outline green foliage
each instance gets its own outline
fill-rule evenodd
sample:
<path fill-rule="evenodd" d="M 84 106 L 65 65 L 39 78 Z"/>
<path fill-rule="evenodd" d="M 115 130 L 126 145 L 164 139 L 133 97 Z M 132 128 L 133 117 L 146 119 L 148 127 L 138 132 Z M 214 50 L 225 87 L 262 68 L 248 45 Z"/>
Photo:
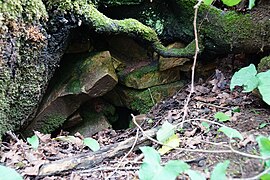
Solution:
<path fill-rule="evenodd" d="M 214 118 L 218 119 L 220 122 L 224 122 L 230 120 L 230 116 L 229 116 L 222 112 L 217 112 L 214 116 Z"/>
<path fill-rule="evenodd" d="M 13 169 L 5 166 L 0 165 L 0 180 L 23 180 L 22 176 Z"/>
<path fill-rule="evenodd" d="M 255 1 L 257 0 L 249 0 L 249 4 L 248 9 L 252 9 L 255 5 Z"/>
<path fill-rule="evenodd" d="M 242 1 L 240 0 L 222 0 L 223 3 L 228 6 L 234 6 L 240 3 Z"/>
<path fill-rule="evenodd" d="M 83 144 L 88 147 L 93 151 L 94 151 L 94 152 L 99 150 L 100 149 L 100 145 L 99 144 L 95 139 L 91 138 L 86 138 L 83 140 Z"/>
<path fill-rule="evenodd" d="M 223 3 L 228 6 L 234 6 L 240 3 L 242 1 L 240 0 L 222 0 Z M 255 1 L 257 0 L 249 0 L 249 4 L 248 9 L 252 9 L 255 5 Z M 214 0 L 204 0 L 204 2 L 206 5 L 210 5 L 212 4 Z"/>
<path fill-rule="evenodd" d="M 34 150 L 36 150 L 38 148 L 39 144 L 39 139 L 37 135 L 33 135 L 31 138 L 27 138 L 27 142 L 31 145 Z"/>
<path fill-rule="evenodd" d="M 157 140 L 161 142 L 165 142 L 167 139 L 173 135 L 175 130 L 175 126 L 174 126 L 167 121 L 165 121 L 160 129 L 158 130 L 157 135 Z"/>
<path fill-rule="evenodd" d="M 142 147 L 140 148 L 144 155 L 144 160 L 142 165 L 139 171 L 139 178 L 142 180 L 162 180 L 164 179 L 169 180 L 173 180 L 181 173 L 182 173 L 190 168 L 190 166 L 186 163 L 182 161 L 176 160 L 172 160 L 168 162 L 165 166 L 160 165 L 161 159 L 161 158 L 157 151 L 154 148 L 150 147 Z"/>
<path fill-rule="evenodd" d="M 207 130 L 205 131 L 206 133 L 210 131 L 210 127 L 209 123 L 205 122 L 202 122 L 201 125 Z"/>
<path fill-rule="evenodd" d="M 258 142 L 260 153 L 262 156 L 263 157 L 270 157 L 270 142 L 269 138 L 262 136 L 258 136 L 256 139 L 257 143 Z M 268 161 L 265 161 L 266 167 L 270 167 L 270 160 L 266 160 Z"/>
<path fill-rule="evenodd" d="M 263 100 L 269 105 L 270 105 L 270 90 L 269 92 L 270 84 L 270 70 L 263 72 L 257 74 L 257 72 L 255 66 L 252 64 L 251 64 L 247 67 L 245 67 L 241 69 L 233 75 L 230 86 L 230 89 L 233 90 L 235 86 L 243 86 L 244 90 L 243 92 L 250 92 L 256 88 L 258 88 Z"/>
<path fill-rule="evenodd" d="M 215 167 L 211 175 L 210 180 L 227 180 L 226 175 L 226 171 L 229 165 L 230 162 L 231 161 L 227 160 L 222 163 L 218 163 Z"/>
<path fill-rule="evenodd" d="M 256 77 L 257 71 L 255 66 L 253 65 L 255 64 L 251 64 L 247 67 L 242 68 L 234 74 L 231 80 L 230 89 L 233 90 L 235 86 L 243 86 L 244 89 L 243 92 L 250 92 L 256 88 L 258 86 L 259 82 L 257 78 Z"/>
<path fill-rule="evenodd" d="M 262 96 L 262 98 L 266 103 L 270 105 L 270 90 L 269 92 L 270 86 L 270 70 L 267 70 L 269 71 L 258 73 L 257 76 L 258 80 L 259 78 L 259 83 L 258 87 L 259 91 Z"/>
<path fill-rule="evenodd" d="M 219 127 L 218 131 L 223 132 L 227 137 L 232 138 L 240 138 L 238 139 L 243 140 L 243 136 L 236 130 L 235 129 L 224 126 L 220 128 Z"/>

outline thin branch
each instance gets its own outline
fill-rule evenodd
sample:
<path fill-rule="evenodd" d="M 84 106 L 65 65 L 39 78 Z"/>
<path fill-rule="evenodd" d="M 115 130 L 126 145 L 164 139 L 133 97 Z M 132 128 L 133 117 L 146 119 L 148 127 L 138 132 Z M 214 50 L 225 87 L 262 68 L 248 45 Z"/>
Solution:
<path fill-rule="evenodd" d="M 195 44 L 195 53 L 192 67 L 191 80 L 191 88 L 187 98 L 184 106 L 183 109 L 184 114 L 183 115 L 182 120 L 185 120 L 186 117 L 188 112 L 188 105 L 190 101 L 191 97 L 191 96 L 194 92 L 194 85 L 195 75 L 195 71 L 197 60 L 198 54 L 200 50 L 199 48 L 199 44 L 197 28 L 197 21 L 198 11 L 199 7 L 203 0 L 199 0 L 199 1 L 194 7 L 195 11 L 194 12 L 194 19 L 193 24 L 194 28 Z"/>

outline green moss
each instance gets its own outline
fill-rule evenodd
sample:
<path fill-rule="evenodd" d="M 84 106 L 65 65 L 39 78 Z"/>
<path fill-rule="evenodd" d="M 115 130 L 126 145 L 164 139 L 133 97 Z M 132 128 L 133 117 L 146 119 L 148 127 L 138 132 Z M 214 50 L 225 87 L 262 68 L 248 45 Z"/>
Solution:
<path fill-rule="evenodd" d="M 42 19 L 46 19 L 48 16 L 46 9 L 46 8 L 43 3 L 42 0 L 1 0 L 0 2 L 0 6 L 1 10 L 0 11 L 4 18 L 5 17 L 7 19 L 12 19 L 17 20 L 21 18 L 24 18 L 29 21 Z"/>
<path fill-rule="evenodd" d="M 66 119 L 65 117 L 64 117 L 60 114 L 56 114 L 48 116 L 46 121 L 44 121 L 42 126 L 39 127 L 41 127 L 40 131 L 45 134 L 49 134 L 56 130 L 58 128 L 63 124 Z"/>
<path fill-rule="evenodd" d="M 136 5 L 141 3 L 143 1 L 141 0 L 100 0 L 100 3 L 111 6 L 115 6 L 126 5 Z"/>
<path fill-rule="evenodd" d="M 259 72 L 263 72 L 269 70 L 270 68 L 270 56 L 267 56 L 261 59 L 259 64 L 258 65 L 258 70 Z"/>
<path fill-rule="evenodd" d="M 81 91 L 81 83 L 79 79 L 75 78 L 74 80 L 69 81 L 69 82 L 66 87 L 66 92 L 70 92 L 74 94 L 80 93 Z"/>

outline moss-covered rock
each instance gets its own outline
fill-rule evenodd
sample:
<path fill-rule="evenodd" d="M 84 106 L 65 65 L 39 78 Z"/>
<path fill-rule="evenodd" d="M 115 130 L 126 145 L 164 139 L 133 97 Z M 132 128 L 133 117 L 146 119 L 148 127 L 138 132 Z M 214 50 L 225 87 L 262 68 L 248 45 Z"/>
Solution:
<path fill-rule="evenodd" d="M 98 97 L 103 95 L 114 88 L 117 83 L 117 77 L 114 70 L 110 55 L 108 51 L 96 53 L 89 53 L 81 55 L 68 55 L 68 59 L 63 59 L 63 61 L 69 61 L 71 62 L 66 62 L 67 66 L 62 69 L 59 69 L 59 75 L 54 83 L 56 84 L 51 87 L 52 90 L 45 99 L 37 115 L 32 123 L 28 126 L 27 130 L 31 130 L 33 129 L 42 131 L 44 124 L 55 124 L 47 121 L 54 120 L 54 118 L 49 118 L 52 114 L 56 114 L 60 116 L 66 120 L 66 119 L 76 111 L 77 111 L 81 104 L 82 104 L 91 98 Z M 52 132 L 61 125 L 62 125 L 64 121 L 58 124 L 58 127 L 54 126 L 49 130 Z M 48 133 L 48 128 L 46 128 L 46 132 Z"/>
<path fill-rule="evenodd" d="M 264 72 L 270 69 L 270 56 L 267 56 L 261 59 L 259 64 L 258 65 L 258 71 L 260 72 Z"/>
<path fill-rule="evenodd" d="M 136 111 L 142 114 L 147 113 L 155 104 L 156 103 L 167 97 L 171 96 L 184 86 L 185 82 L 183 81 L 178 81 L 176 82 L 157 86 L 142 90 L 136 90 L 134 89 L 121 86 L 117 86 L 114 90 L 108 93 L 104 98 L 105 98 L 110 102 L 116 106 L 128 107 L 130 109 L 134 111 Z"/>
<path fill-rule="evenodd" d="M 120 83 L 128 87 L 131 87 L 135 89 L 144 89 L 159 85 L 166 84 L 180 80 L 180 73 L 179 69 L 176 68 L 167 70 L 168 71 L 159 71 L 157 62 L 156 64 L 152 63 L 152 64 L 146 66 L 140 67 L 136 69 L 131 72 L 122 71 L 118 73 L 120 81 Z"/>

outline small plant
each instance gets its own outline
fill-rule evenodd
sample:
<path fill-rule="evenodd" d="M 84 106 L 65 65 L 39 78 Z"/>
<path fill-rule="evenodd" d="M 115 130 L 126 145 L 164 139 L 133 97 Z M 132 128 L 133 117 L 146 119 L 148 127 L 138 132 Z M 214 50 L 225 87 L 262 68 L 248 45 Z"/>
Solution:
<path fill-rule="evenodd" d="M 88 147 L 93 151 L 94 151 L 94 152 L 99 150 L 100 149 L 100 145 L 99 144 L 95 139 L 91 138 L 84 138 L 83 140 L 83 144 Z"/>
<path fill-rule="evenodd" d="M 270 70 L 269 70 L 265 72 L 257 73 L 256 67 L 253 65 L 255 64 L 251 64 L 247 67 L 242 68 L 232 76 L 230 87 L 231 91 L 233 90 L 235 86 L 243 86 L 243 92 L 250 92 L 257 88 L 262 96 L 263 101 L 270 105 L 270 90 L 269 92 L 270 86 Z"/>
<path fill-rule="evenodd" d="M 223 3 L 228 6 L 234 6 L 240 3 L 242 1 L 240 0 L 222 0 Z M 248 9 L 252 9 L 255 5 L 255 1 L 257 0 L 249 0 L 249 4 Z M 212 4 L 214 0 L 204 0 L 204 3 L 208 5 L 211 5 Z"/>
<path fill-rule="evenodd" d="M 145 146 L 147 147 L 142 147 L 139 149 L 143 152 L 144 156 L 144 160 L 143 163 L 140 168 L 139 173 L 139 178 L 142 180 L 164 180 L 162 179 L 171 180 L 175 180 L 178 175 L 182 173 L 185 173 L 189 175 L 192 180 L 205 180 L 205 177 L 204 177 L 199 173 L 195 171 L 191 170 L 189 165 L 183 161 L 179 160 L 171 160 L 167 162 L 163 167 L 161 164 L 161 158 L 159 154 L 154 148 Z"/>
<path fill-rule="evenodd" d="M 39 145 L 39 139 L 37 135 L 33 135 L 32 137 L 28 138 L 27 137 L 27 141 L 31 146 L 34 150 L 38 150 L 37 149 Z"/>

